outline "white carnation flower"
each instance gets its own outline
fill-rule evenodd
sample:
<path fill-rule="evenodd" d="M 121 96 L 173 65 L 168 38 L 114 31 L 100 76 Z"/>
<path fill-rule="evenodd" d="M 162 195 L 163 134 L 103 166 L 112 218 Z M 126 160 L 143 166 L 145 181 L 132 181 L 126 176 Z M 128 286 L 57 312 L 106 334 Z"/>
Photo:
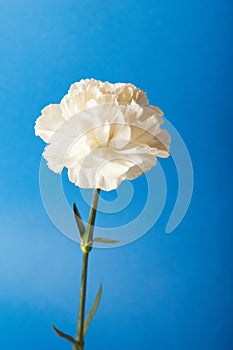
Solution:
<path fill-rule="evenodd" d="M 168 157 L 170 138 L 168 132 L 160 128 L 163 114 L 159 108 L 150 106 L 146 94 L 132 84 L 102 82 L 92 79 L 86 79 L 72 85 L 60 104 L 52 104 L 44 108 L 41 116 L 37 119 L 34 132 L 48 144 L 43 154 L 48 163 L 49 168 L 55 172 L 60 173 L 65 166 L 68 170 L 68 176 L 70 181 L 83 188 L 99 188 L 108 191 L 117 188 L 124 179 L 133 179 L 139 176 L 156 164 L 156 157 Z"/>

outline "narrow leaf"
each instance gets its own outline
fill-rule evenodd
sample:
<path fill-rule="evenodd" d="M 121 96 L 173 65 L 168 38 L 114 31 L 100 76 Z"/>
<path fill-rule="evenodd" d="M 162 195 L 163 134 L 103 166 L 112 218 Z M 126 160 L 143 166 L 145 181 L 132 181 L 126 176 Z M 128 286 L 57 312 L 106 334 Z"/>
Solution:
<path fill-rule="evenodd" d="M 95 300 L 93 305 L 88 315 L 84 325 L 84 337 L 88 329 L 90 323 L 93 317 L 96 312 L 99 305 L 102 293 L 102 283 L 101 283 Z"/>
<path fill-rule="evenodd" d="M 54 325 L 53 323 L 52 326 L 52 327 L 55 333 L 59 336 L 63 338 L 64 338 L 69 341 L 73 344 L 77 344 L 77 341 L 71 336 L 57 329 Z"/>
<path fill-rule="evenodd" d="M 75 203 L 73 205 L 73 209 L 75 218 L 79 231 L 81 238 L 82 238 L 85 232 L 85 226 L 82 220 L 81 216 Z"/>
<path fill-rule="evenodd" d="M 118 243 L 121 241 L 117 240 L 110 239 L 98 237 L 96 238 L 91 242 L 107 243 Z"/>

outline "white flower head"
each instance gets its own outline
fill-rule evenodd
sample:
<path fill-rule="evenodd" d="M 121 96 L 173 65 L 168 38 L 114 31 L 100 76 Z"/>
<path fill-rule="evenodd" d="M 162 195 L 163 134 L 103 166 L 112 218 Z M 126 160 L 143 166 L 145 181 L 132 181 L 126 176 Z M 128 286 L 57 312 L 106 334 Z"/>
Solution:
<path fill-rule="evenodd" d="M 131 84 L 119 83 L 113 84 L 92 79 L 86 79 L 71 85 L 67 95 L 65 95 L 59 104 L 50 104 L 42 110 L 42 115 L 37 119 L 35 127 L 35 134 L 41 137 L 48 145 L 45 149 L 43 155 L 47 161 L 49 168 L 59 174 L 65 166 L 68 170 L 68 176 L 70 181 L 83 188 L 98 188 L 108 191 L 117 188 L 123 180 L 128 179 L 132 180 L 149 170 L 156 164 L 156 158 L 161 157 L 165 158 L 169 156 L 169 149 L 170 137 L 167 131 L 160 128 L 162 121 L 163 112 L 158 108 L 150 105 L 145 92 Z"/>

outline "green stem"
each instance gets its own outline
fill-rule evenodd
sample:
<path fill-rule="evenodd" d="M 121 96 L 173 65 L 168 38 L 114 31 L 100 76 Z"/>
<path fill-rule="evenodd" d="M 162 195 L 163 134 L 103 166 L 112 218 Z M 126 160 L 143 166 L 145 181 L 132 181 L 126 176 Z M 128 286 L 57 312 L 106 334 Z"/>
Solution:
<path fill-rule="evenodd" d="M 86 230 L 82 239 L 81 246 L 82 251 L 90 251 L 92 248 L 92 244 L 94 227 L 95 219 L 96 217 L 97 207 L 100 189 L 95 189 L 93 193 L 92 204 L 89 216 L 89 218 Z"/>
<path fill-rule="evenodd" d="M 90 243 L 93 239 L 93 235 L 95 219 L 97 210 L 98 199 L 99 195 L 99 189 L 95 189 L 93 195 L 92 204 L 89 216 L 88 224 L 84 235 L 81 243 L 82 257 L 82 273 L 81 280 L 80 297 L 78 317 L 78 322 L 76 335 L 76 339 L 77 343 L 73 346 L 73 350 L 84 350 L 84 335 L 85 309 L 86 295 L 87 279 L 88 261 L 89 253 L 92 248 L 92 244 Z"/>
<path fill-rule="evenodd" d="M 80 300 L 78 318 L 78 324 L 77 331 L 76 340 L 78 340 L 80 345 L 78 350 L 83 350 L 84 348 L 84 335 L 83 337 L 84 329 L 84 322 L 85 310 L 86 292 L 87 278 L 88 260 L 89 252 L 83 252 L 82 269 L 81 285 L 80 294 Z M 75 347 L 73 348 L 76 350 Z"/>

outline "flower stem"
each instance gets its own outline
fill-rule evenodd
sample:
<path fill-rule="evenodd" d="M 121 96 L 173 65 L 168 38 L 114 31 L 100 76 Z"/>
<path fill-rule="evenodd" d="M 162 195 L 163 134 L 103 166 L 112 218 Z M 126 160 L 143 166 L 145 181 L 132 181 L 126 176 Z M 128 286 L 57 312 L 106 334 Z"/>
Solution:
<path fill-rule="evenodd" d="M 82 263 L 82 274 L 81 281 L 80 298 L 79 309 L 78 318 L 78 322 L 77 333 L 76 337 L 79 343 L 79 348 L 74 347 L 74 350 L 83 350 L 84 348 L 84 320 L 85 310 L 86 292 L 87 278 L 88 260 L 89 252 L 83 252 Z"/>
<path fill-rule="evenodd" d="M 95 219 L 97 210 L 97 206 L 99 194 L 100 189 L 95 189 L 93 193 L 92 205 L 90 211 L 88 223 L 84 236 L 81 243 L 82 257 L 82 273 L 81 278 L 80 299 L 79 303 L 78 322 L 76 336 L 77 345 L 75 343 L 72 350 L 84 350 L 84 335 L 85 313 L 86 292 L 87 286 L 87 282 L 88 260 L 89 254 L 92 248 L 92 243 L 90 243 L 93 239 L 93 235 Z"/>

